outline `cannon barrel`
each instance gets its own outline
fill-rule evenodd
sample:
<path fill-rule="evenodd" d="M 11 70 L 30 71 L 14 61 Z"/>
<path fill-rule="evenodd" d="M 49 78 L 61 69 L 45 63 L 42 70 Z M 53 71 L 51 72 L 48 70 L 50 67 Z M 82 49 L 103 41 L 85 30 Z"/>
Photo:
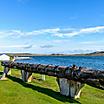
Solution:
<path fill-rule="evenodd" d="M 39 64 L 34 64 L 22 63 L 7 61 L 3 62 L 5 61 L 1 62 L 1 65 L 5 67 L 12 68 L 16 68 L 20 70 L 24 70 L 28 72 L 38 73 L 47 75 L 56 77 L 61 78 L 65 78 L 71 80 L 78 81 L 82 83 L 85 83 L 89 85 L 97 88 L 102 89 L 104 90 L 104 69 L 103 71 L 99 70 L 93 70 L 81 67 L 76 67 L 74 64 L 72 67 L 60 66 L 49 65 Z"/>

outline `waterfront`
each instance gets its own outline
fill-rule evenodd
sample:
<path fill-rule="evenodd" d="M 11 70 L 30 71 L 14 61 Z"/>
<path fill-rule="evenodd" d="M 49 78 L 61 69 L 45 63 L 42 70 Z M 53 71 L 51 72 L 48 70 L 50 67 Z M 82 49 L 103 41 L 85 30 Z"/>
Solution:
<path fill-rule="evenodd" d="M 55 65 L 66 66 L 70 66 L 74 64 L 78 66 L 86 67 L 95 69 L 100 70 L 104 70 L 104 56 L 34 56 L 33 58 L 32 56 L 30 60 L 26 59 L 28 60 L 17 60 L 17 62 L 33 63 L 36 64 L 34 63 L 43 64 L 50 64 Z"/>

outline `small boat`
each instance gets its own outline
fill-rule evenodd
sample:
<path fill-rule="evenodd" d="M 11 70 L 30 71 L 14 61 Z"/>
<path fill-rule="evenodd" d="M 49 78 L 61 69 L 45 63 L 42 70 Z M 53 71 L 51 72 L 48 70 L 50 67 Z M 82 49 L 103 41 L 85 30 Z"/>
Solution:
<path fill-rule="evenodd" d="M 31 59 L 31 57 L 24 57 L 20 56 L 22 57 L 19 56 L 14 58 L 16 59 L 14 60 L 24 60 Z"/>

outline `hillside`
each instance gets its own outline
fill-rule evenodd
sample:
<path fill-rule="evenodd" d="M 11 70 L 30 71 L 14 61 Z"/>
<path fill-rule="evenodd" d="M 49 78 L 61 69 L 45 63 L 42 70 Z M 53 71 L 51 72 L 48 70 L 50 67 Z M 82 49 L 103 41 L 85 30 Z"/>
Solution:
<path fill-rule="evenodd" d="M 96 52 L 95 52 L 87 54 L 87 55 L 96 56 L 104 56 L 104 51 L 98 51 Z"/>
<path fill-rule="evenodd" d="M 4 53 L 10 56 L 104 56 L 104 51 L 95 51 L 97 52 L 83 54 L 63 54 L 57 53 L 59 54 L 54 53 L 50 54 L 40 54 L 26 53 Z M 2 54 L 1 52 L 0 55 Z"/>

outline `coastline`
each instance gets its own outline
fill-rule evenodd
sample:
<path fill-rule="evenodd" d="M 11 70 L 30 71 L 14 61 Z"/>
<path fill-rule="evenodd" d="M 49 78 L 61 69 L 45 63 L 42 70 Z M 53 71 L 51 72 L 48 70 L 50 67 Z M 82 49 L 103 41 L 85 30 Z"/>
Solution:
<path fill-rule="evenodd" d="M 104 56 L 104 54 L 99 54 L 101 53 L 95 54 L 92 53 L 88 54 L 38 54 L 24 53 L 4 53 L 10 56 L 17 56 L 22 57 L 26 57 L 39 56 Z"/>
<path fill-rule="evenodd" d="M 88 53 L 82 54 L 84 53 L 76 54 L 67 54 L 57 53 L 45 54 L 31 53 L 0 53 L 0 55 L 5 54 L 9 55 L 10 56 L 14 56 L 19 57 L 17 56 L 21 57 L 25 57 L 38 56 L 104 56 L 104 51 L 97 51 L 92 53 Z"/>

